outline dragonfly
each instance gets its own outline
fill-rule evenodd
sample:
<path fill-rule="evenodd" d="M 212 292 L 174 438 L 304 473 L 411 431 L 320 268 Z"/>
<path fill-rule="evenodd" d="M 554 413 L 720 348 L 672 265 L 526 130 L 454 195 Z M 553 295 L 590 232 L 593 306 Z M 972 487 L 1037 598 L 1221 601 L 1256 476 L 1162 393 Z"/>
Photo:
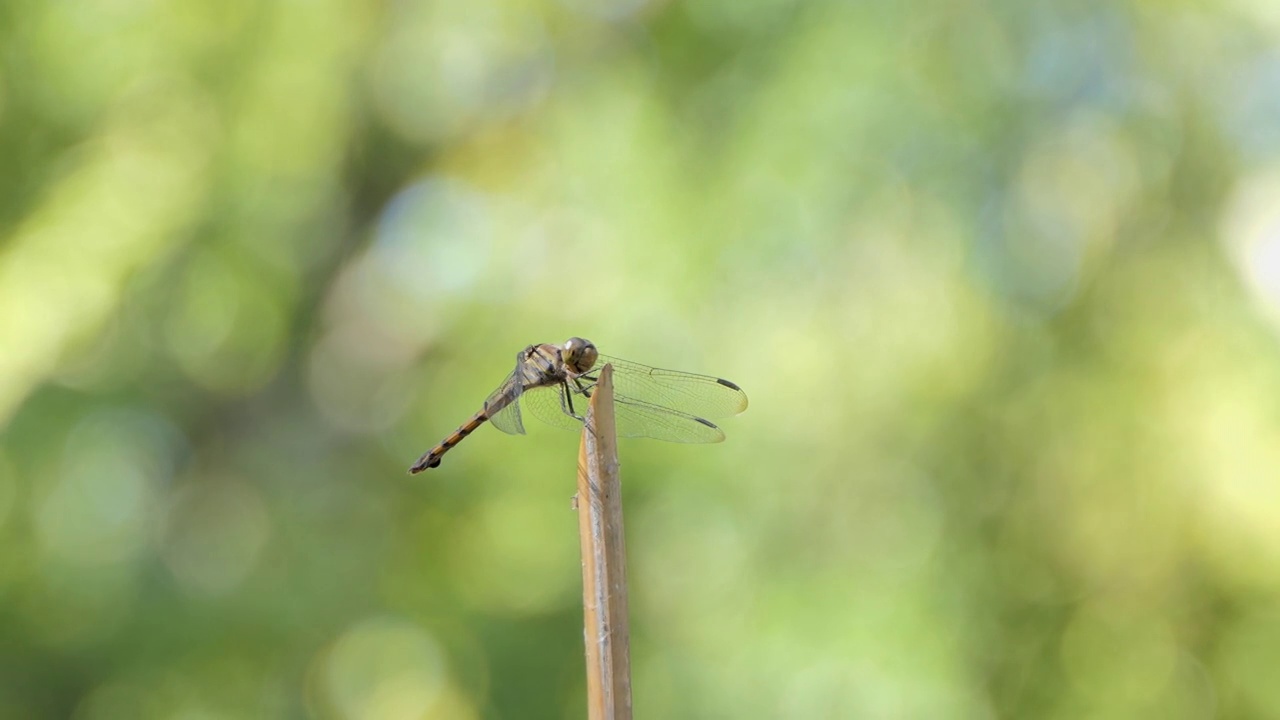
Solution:
<path fill-rule="evenodd" d="M 745 411 L 749 401 L 740 386 L 721 378 L 678 371 L 660 369 L 602 354 L 592 342 L 575 336 L 561 345 L 549 343 L 529 346 L 517 354 L 515 369 L 487 398 L 481 410 L 434 447 L 426 452 L 408 469 L 412 475 L 439 466 L 444 455 L 487 421 L 507 434 L 525 434 L 521 408 L 552 426 L 573 430 L 582 429 L 588 401 L 594 391 L 600 369 L 610 363 L 613 368 L 616 431 L 619 437 L 644 437 L 679 443 L 715 443 L 725 440 L 723 431 L 706 417 L 728 417 Z"/>

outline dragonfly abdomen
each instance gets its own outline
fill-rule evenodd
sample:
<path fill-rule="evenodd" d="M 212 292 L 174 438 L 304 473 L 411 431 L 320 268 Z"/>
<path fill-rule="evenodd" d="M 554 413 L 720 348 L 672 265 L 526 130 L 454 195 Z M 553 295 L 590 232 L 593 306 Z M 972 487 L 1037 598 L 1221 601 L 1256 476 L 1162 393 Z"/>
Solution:
<path fill-rule="evenodd" d="M 489 419 L 488 409 L 478 412 L 446 438 L 422 456 L 409 469 L 410 474 L 417 474 L 427 469 L 439 466 L 443 455 L 473 432 Z"/>

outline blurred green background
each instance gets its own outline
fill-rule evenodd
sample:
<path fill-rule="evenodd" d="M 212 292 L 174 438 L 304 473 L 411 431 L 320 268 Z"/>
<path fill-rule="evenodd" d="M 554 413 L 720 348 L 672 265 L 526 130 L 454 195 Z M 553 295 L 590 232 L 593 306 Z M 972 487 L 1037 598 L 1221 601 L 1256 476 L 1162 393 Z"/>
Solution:
<path fill-rule="evenodd" d="M 405 467 L 477 408 L 526 344 L 582 335 L 615 356 L 734 379 L 751 395 L 750 411 L 723 423 L 730 440 L 714 447 L 623 441 L 637 717 L 660 718 L 1277 718 L 1280 708 L 1280 6 L 1272 0 L 862 2 L 595 0 L 291 0 L 5 0 L 0 18 L 0 718 L 264 718 L 581 718 L 585 711 L 577 521 L 571 509 L 578 437 L 542 426 L 519 438 L 483 428 L 428 475 L 407 477 Z"/>

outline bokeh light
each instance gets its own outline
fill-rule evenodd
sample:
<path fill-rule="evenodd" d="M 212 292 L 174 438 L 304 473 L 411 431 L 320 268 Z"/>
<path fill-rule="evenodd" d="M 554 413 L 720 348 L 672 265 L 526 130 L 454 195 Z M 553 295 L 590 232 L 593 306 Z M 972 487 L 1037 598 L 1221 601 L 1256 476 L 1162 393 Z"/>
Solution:
<path fill-rule="evenodd" d="M 1280 6 L 1268 0 L 1215 3 L 850 3 L 837 0 L 563 0 L 277 3 L 113 0 L 94 4 L 10 2 L 0 26 L 0 655 L 0 718 L 503 718 L 583 716 L 584 684 L 575 486 L 577 436 L 527 421 L 527 437 L 481 428 L 427 475 L 408 477 L 407 464 L 478 410 L 527 344 L 586 336 L 611 355 L 731 378 L 752 398 L 718 446 L 623 441 L 636 714 L 657 717 L 1195 718 L 1280 716 L 1274 672 L 1280 659 L 1280 113 Z"/>

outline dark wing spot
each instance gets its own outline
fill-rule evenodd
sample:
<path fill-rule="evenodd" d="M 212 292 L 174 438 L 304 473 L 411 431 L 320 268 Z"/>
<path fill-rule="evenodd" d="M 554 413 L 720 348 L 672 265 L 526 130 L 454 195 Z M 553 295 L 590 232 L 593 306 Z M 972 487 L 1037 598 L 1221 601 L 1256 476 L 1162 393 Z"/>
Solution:
<path fill-rule="evenodd" d="M 706 426 L 715 429 L 719 427 L 709 421 L 701 418 L 694 417 L 693 419 L 702 424 Z"/>
<path fill-rule="evenodd" d="M 741 388 L 735 384 L 727 380 L 717 378 L 717 383 L 723 385 L 736 391 L 741 391 Z"/>

